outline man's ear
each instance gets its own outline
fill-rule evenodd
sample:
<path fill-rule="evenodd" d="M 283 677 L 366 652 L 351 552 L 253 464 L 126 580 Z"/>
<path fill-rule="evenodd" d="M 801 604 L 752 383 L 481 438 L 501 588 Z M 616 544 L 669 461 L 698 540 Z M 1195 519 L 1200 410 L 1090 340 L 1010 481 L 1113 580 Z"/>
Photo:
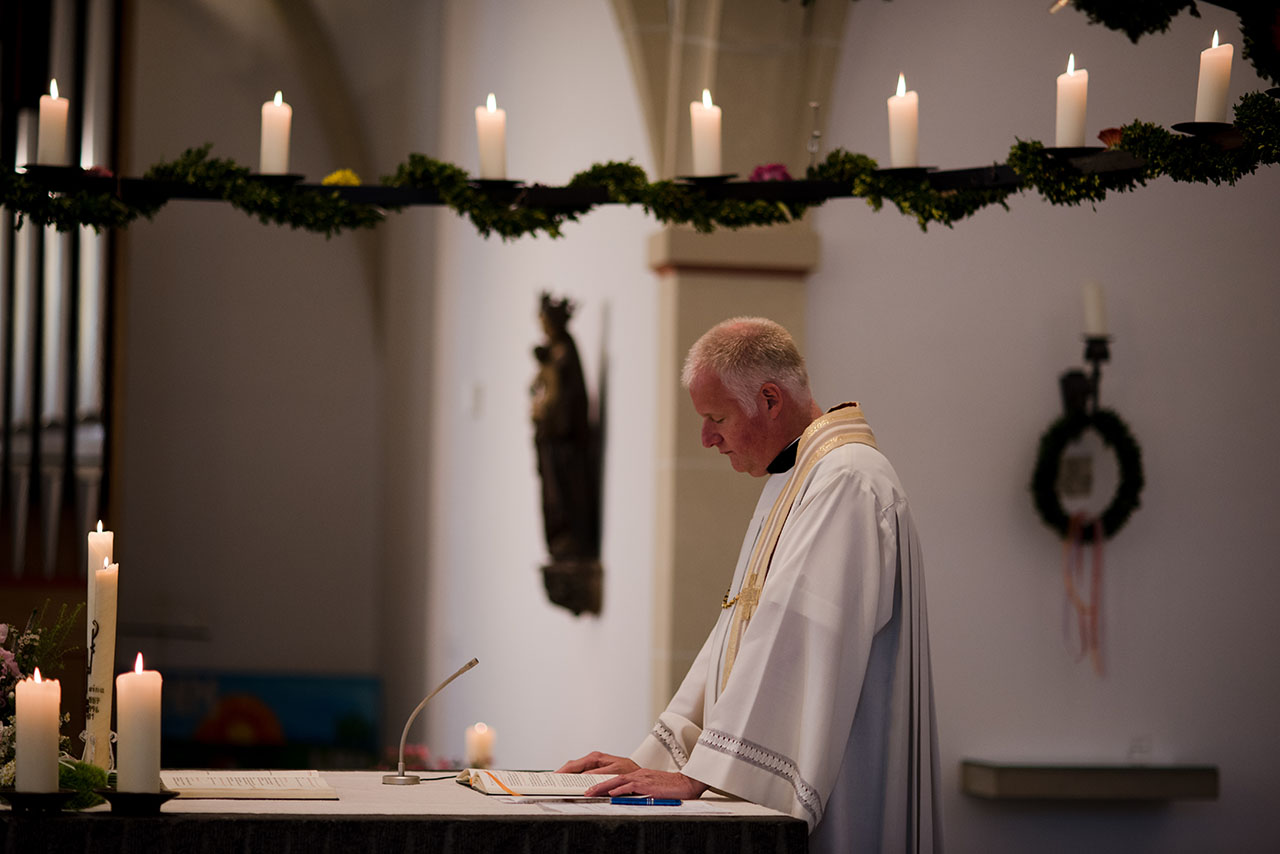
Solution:
<path fill-rule="evenodd" d="M 781 389 L 774 382 L 766 382 L 761 386 L 759 394 L 763 397 L 766 411 L 770 418 L 776 418 L 780 413 L 783 400 Z"/>

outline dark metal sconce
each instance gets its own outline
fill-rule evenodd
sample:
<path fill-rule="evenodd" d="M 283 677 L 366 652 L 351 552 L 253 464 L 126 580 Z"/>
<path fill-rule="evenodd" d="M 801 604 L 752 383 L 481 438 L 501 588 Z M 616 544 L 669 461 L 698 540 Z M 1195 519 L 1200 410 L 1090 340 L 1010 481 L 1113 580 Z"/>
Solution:
<path fill-rule="evenodd" d="M 1097 411 L 1100 397 L 1101 363 L 1109 361 L 1109 336 L 1086 335 L 1084 339 L 1085 343 L 1084 358 L 1091 366 L 1089 374 L 1080 369 L 1074 369 L 1064 372 L 1060 377 L 1060 386 L 1065 414 L 1072 416 L 1080 416 Z"/>

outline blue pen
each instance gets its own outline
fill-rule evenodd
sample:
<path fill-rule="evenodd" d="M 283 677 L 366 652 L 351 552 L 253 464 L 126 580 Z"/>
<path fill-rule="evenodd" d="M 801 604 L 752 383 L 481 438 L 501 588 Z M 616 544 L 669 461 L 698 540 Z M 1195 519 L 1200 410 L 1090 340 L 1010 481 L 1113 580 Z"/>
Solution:
<path fill-rule="evenodd" d="M 610 804 L 617 805 L 636 805 L 659 806 L 676 806 L 681 805 L 682 801 L 678 799 L 646 797 L 613 797 Z"/>

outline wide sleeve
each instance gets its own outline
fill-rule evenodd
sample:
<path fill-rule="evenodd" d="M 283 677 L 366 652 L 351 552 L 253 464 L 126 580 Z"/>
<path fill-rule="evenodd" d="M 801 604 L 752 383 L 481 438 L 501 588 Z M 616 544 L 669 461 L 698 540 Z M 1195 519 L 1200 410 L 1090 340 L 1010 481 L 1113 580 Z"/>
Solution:
<path fill-rule="evenodd" d="M 833 450 L 809 476 L 787 521 L 773 557 L 757 611 L 746 628 L 730 679 L 708 715 L 683 772 L 709 786 L 805 819 L 811 830 L 819 821 L 837 779 L 858 708 L 876 636 L 893 618 L 897 563 L 894 503 L 896 478 L 877 476 L 879 453 L 860 445 Z"/>
<path fill-rule="evenodd" d="M 716 634 L 714 630 L 706 640 L 677 691 L 642 743 L 629 757 L 641 767 L 665 771 L 678 771 L 684 768 L 702 730 L 707 668 L 712 655 L 712 641 Z"/>

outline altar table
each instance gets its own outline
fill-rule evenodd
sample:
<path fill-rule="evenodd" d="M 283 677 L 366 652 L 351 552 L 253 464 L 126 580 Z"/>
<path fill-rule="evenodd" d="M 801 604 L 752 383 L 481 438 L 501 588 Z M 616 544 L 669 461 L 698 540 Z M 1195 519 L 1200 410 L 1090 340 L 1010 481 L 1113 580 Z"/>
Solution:
<path fill-rule="evenodd" d="M 105 805 L 83 811 L 48 814 L 14 813 L 0 806 L 0 854 L 51 852 L 182 854 L 330 854 L 382 852 L 508 852 L 588 854 L 595 852 L 666 852 L 799 854 L 807 850 L 807 827 L 803 821 L 750 803 L 711 796 L 677 807 L 554 806 L 563 813 L 528 803 L 512 803 L 471 790 L 436 772 L 418 772 L 425 780 L 415 787 L 382 785 L 382 772 L 321 772 L 338 793 L 339 800 L 174 799 L 164 804 L 160 815 L 124 816 L 111 813 Z M 696 812 L 709 806 L 719 810 L 709 815 Z"/>

